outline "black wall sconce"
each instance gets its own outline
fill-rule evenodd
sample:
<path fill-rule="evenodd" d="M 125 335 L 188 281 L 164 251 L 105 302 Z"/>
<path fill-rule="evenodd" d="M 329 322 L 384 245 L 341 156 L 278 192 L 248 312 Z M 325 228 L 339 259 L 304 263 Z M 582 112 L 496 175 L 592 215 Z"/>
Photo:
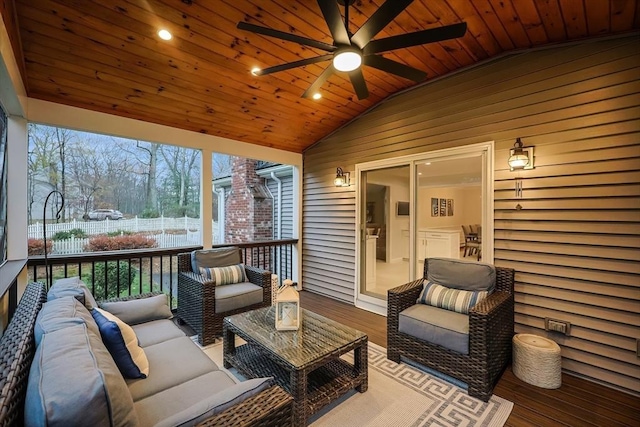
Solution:
<path fill-rule="evenodd" d="M 524 147 L 521 138 L 517 138 L 513 148 L 510 151 L 510 156 L 508 162 L 511 171 L 518 170 L 526 170 L 534 168 L 534 147 Z"/>
<path fill-rule="evenodd" d="M 350 184 L 350 173 L 348 172 L 344 172 L 342 168 L 338 167 L 336 173 L 336 178 L 334 179 L 334 183 L 336 187 L 348 187 Z"/>

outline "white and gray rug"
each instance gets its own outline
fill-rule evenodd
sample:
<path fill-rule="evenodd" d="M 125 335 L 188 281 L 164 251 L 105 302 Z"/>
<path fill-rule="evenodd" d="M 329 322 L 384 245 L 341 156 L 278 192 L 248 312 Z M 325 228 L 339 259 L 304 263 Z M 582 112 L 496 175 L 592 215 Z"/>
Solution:
<path fill-rule="evenodd" d="M 500 427 L 504 425 L 513 407 L 513 403 L 494 395 L 487 403 L 469 396 L 465 390 L 404 363 L 398 364 L 386 359 L 386 349 L 369 342 L 369 382 L 368 391 L 364 393 L 351 392 L 314 415 L 309 421 L 309 425 L 316 427 L 372 427 L 467 426 Z M 222 366 L 222 343 L 218 342 L 204 348 L 205 353 L 220 366 Z M 344 357 L 350 358 L 350 353 Z"/>

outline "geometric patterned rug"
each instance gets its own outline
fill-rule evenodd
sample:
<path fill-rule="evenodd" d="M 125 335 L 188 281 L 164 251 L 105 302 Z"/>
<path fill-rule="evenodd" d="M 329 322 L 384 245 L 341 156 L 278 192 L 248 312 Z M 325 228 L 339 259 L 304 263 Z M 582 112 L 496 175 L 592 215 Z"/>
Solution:
<path fill-rule="evenodd" d="M 308 420 L 308 425 L 315 427 L 418 427 L 424 426 L 503 427 L 513 407 L 513 403 L 494 395 L 487 403 L 469 396 L 465 390 L 404 363 L 398 364 L 386 359 L 386 349 L 369 341 L 368 356 L 369 377 L 368 391 L 364 393 L 351 392 L 324 408 Z M 202 349 L 222 368 L 222 343 L 218 342 Z M 353 354 L 346 354 L 345 359 L 351 359 Z M 233 368 L 232 373 L 238 375 Z"/>
<path fill-rule="evenodd" d="M 321 411 L 310 420 L 310 425 L 314 427 L 351 426 L 357 427 L 414 426 L 473 426 L 500 427 L 504 425 L 513 407 L 513 403 L 495 395 L 486 403 L 469 396 L 465 390 L 404 363 L 398 364 L 386 359 L 386 349 L 370 342 L 368 351 L 369 367 L 369 387 L 367 392 L 362 394 L 354 391 Z"/>

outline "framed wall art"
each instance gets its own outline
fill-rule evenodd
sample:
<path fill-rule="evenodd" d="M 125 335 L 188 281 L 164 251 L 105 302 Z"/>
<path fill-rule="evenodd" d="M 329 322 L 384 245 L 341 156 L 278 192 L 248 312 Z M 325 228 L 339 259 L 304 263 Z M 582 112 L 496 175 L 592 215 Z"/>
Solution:
<path fill-rule="evenodd" d="M 437 198 L 431 198 L 431 215 L 432 217 L 436 217 L 439 216 L 439 199 Z"/>

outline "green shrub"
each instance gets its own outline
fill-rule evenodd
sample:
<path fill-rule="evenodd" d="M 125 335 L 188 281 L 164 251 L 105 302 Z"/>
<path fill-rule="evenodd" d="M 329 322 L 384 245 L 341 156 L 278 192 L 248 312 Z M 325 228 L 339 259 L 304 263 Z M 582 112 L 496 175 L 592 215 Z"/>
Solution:
<path fill-rule="evenodd" d="M 54 234 L 55 235 L 51 238 L 54 240 L 65 240 L 69 239 L 73 237 L 78 238 L 87 238 L 87 234 L 81 229 L 78 228 L 67 231 L 60 231 Z"/>
<path fill-rule="evenodd" d="M 120 261 L 110 261 L 103 263 L 96 263 L 94 267 L 94 288 L 93 292 L 97 300 L 113 298 L 118 297 L 118 288 L 121 292 L 127 290 L 130 284 L 129 269 L 129 262 L 122 260 Z M 133 279 L 133 270 L 131 273 L 131 279 Z M 106 270 L 106 282 L 105 279 L 105 268 Z"/>
<path fill-rule="evenodd" d="M 88 236 L 85 231 L 79 228 L 74 228 L 76 229 L 72 229 L 68 232 L 76 238 L 87 238 Z"/>
<path fill-rule="evenodd" d="M 160 215 L 158 211 L 153 209 L 145 209 L 140 215 L 141 218 L 156 218 L 160 217 Z"/>
<path fill-rule="evenodd" d="M 109 232 L 108 231 L 107 236 L 110 237 L 114 237 L 124 235 L 133 235 L 134 233 L 135 232 L 124 230 L 115 230 L 117 231 Z"/>
<path fill-rule="evenodd" d="M 52 240 L 66 240 L 71 238 L 72 236 L 70 232 L 68 231 L 58 231 L 60 232 L 56 232 L 52 237 Z"/>

